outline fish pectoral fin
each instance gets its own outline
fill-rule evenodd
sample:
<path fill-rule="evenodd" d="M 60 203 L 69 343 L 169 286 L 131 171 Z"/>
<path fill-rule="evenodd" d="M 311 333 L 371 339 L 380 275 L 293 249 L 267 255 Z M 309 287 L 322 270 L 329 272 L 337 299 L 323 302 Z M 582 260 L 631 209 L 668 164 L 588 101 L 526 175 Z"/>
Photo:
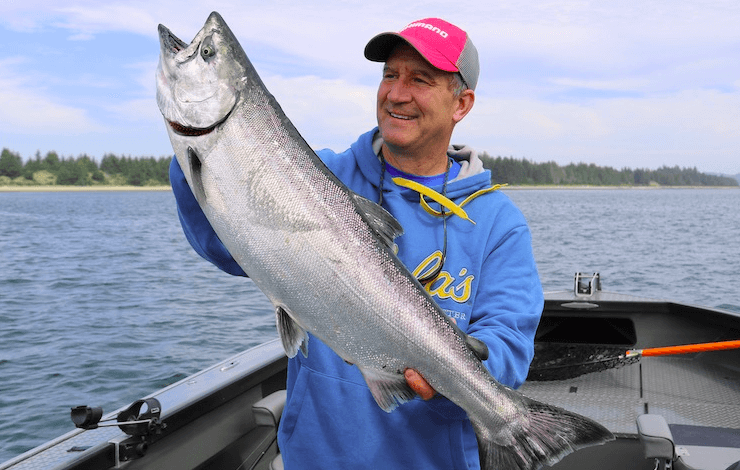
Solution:
<path fill-rule="evenodd" d="M 307 357 L 308 353 L 307 345 L 308 341 L 308 336 L 306 332 L 290 315 L 283 307 L 276 307 L 276 318 L 278 333 L 281 339 L 286 355 L 290 358 L 294 357 L 300 349 L 304 357 Z"/>
<path fill-rule="evenodd" d="M 411 389 L 402 373 L 388 372 L 376 369 L 365 368 L 359 367 L 360 370 L 368 386 L 373 397 L 378 405 L 386 412 L 390 412 L 399 405 L 413 399 L 417 394 Z"/>
<path fill-rule="evenodd" d="M 468 347 L 479 360 L 484 361 L 488 359 L 489 355 L 489 351 L 488 347 L 485 342 L 481 340 L 470 335 L 465 335 L 466 344 Z"/>
<path fill-rule="evenodd" d="M 450 322 L 454 330 L 464 339 L 465 343 L 468 348 L 480 361 L 484 361 L 488 359 L 489 355 L 489 349 L 485 342 L 479 339 L 467 334 L 454 322 Z"/>
<path fill-rule="evenodd" d="M 370 226 L 383 241 L 387 246 L 395 250 L 395 246 L 394 239 L 403 234 L 404 230 L 400 224 L 391 214 L 378 204 L 353 192 L 352 195 L 359 209 L 365 216 L 368 221 Z"/>
<path fill-rule="evenodd" d="M 202 162 L 199 155 L 190 145 L 187 149 L 187 154 L 191 179 L 193 187 L 192 188 L 195 198 L 202 206 L 206 201 L 206 195 L 202 181 Z"/>

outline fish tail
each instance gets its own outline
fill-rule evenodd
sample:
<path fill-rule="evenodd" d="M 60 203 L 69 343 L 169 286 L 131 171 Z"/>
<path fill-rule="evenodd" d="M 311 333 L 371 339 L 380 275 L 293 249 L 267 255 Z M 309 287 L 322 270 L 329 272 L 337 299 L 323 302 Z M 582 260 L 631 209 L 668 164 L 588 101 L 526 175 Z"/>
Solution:
<path fill-rule="evenodd" d="M 581 448 L 593 445 L 598 445 L 614 439 L 612 433 L 598 423 L 590 419 L 563 409 L 523 397 L 527 411 L 514 435 L 507 438 L 508 442 L 503 442 L 501 435 L 496 428 L 486 428 L 483 422 L 473 423 L 478 442 L 482 470 L 506 469 L 531 470 L 539 469 L 544 465 L 552 466 L 567 455 Z"/>

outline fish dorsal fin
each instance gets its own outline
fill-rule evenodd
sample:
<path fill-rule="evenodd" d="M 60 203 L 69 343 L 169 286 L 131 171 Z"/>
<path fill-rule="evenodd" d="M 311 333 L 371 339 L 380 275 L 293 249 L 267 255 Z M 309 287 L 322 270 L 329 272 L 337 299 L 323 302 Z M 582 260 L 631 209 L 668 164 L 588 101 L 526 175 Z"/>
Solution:
<path fill-rule="evenodd" d="M 394 239 L 403 234 L 403 229 L 399 222 L 387 211 L 378 204 L 353 192 L 352 195 L 358 208 L 365 216 L 371 227 L 389 248 L 395 248 Z"/>
<path fill-rule="evenodd" d="M 400 404 L 404 403 L 414 398 L 416 394 L 409 386 L 403 374 L 376 369 L 364 368 L 360 367 L 360 370 L 368 386 L 373 397 L 380 408 L 389 413 Z"/>
<path fill-rule="evenodd" d="M 297 354 L 299 347 L 304 357 L 307 357 L 308 353 L 307 345 L 308 341 L 308 336 L 306 332 L 289 314 L 283 307 L 276 307 L 276 319 L 278 332 L 282 342 L 286 354 L 290 359 Z"/>

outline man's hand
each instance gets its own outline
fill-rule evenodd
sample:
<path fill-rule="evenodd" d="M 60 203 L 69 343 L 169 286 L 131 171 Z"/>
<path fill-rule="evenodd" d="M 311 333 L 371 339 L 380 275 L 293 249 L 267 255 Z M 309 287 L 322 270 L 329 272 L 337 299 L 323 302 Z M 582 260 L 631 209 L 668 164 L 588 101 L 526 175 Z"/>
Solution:
<path fill-rule="evenodd" d="M 437 393 L 419 373 L 412 369 L 406 369 L 404 373 L 405 378 L 409 386 L 424 400 L 429 400 Z"/>
<path fill-rule="evenodd" d="M 424 400 L 429 400 L 437 394 L 436 390 L 416 371 L 412 369 L 405 369 L 404 374 L 405 378 L 409 386 Z M 452 318 L 452 322 L 456 325 L 456 320 Z"/>

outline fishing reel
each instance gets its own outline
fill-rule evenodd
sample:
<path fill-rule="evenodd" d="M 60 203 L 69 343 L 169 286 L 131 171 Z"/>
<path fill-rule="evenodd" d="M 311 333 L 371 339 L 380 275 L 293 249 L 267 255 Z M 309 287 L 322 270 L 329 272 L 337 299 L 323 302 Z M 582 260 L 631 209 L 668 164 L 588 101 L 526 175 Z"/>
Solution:
<path fill-rule="evenodd" d="M 71 408 L 71 418 L 76 427 L 88 430 L 108 426 L 118 426 L 122 431 L 131 436 L 145 436 L 153 434 L 159 434 L 165 426 L 160 420 L 161 406 L 159 401 L 155 398 L 139 399 L 117 415 L 113 424 L 114 417 L 101 422 L 103 411 L 101 407 L 78 406 Z"/>
<path fill-rule="evenodd" d="M 117 443 L 118 449 L 118 455 L 121 461 L 126 461 L 144 456 L 147 451 L 152 436 L 160 434 L 167 425 L 160 420 L 161 404 L 156 398 L 139 399 L 115 417 L 100 421 L 104 412 L 101 407 L 78 406 L 71 408 L 71 418 L 76 427 L 87 430 L 91 430 L 100 427 L 108 427 L 117 426 L 130 437 Z"/>

